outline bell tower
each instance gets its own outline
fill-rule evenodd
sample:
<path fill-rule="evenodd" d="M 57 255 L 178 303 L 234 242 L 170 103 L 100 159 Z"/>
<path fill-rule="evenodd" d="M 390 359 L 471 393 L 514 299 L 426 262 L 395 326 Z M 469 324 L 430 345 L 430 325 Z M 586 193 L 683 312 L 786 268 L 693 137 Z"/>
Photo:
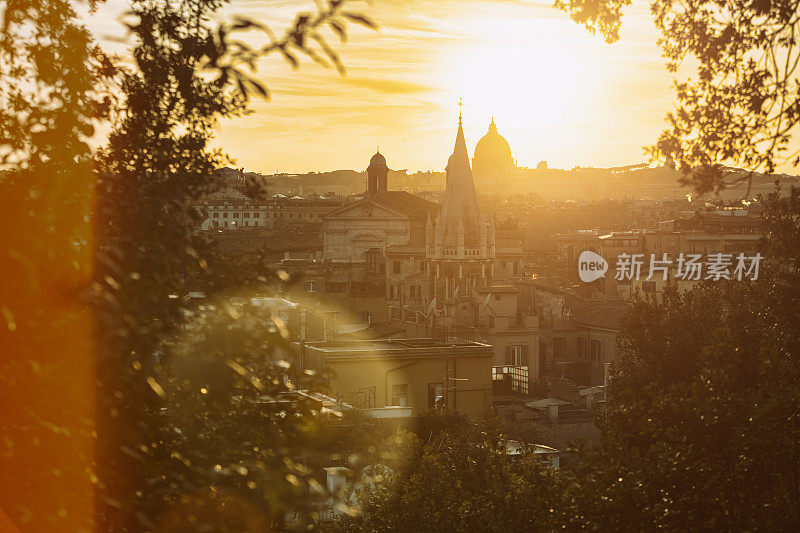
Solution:
<path fill-rule="evenodd" d="M 388 189 L 388 167 L 385 158 L 378 150 L 375 155 L 373 155 L 367 168 L 368 184 L 367 193 L 372 194 L 389 190 Z"/>

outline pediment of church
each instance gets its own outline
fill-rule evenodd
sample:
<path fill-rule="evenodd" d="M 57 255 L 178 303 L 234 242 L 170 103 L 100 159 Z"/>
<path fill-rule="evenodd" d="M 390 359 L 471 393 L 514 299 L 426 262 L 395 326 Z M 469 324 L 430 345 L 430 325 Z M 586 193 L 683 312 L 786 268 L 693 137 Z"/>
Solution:
<path fill-rule="evenodd" d="M 359 233 L 352 237 L 350 241 L 357 242 L 383 242 L 384 238 L 380 235 L 372 233 Z"/>
<path fill-rule="evenodd" d="M 328 220 L 340 220 L 369 218 L 379 220 L 407 220 L 406 216 L 370 201 L 367 199 L 362 199 L 352 204 L 344 206 L 341 208 L 328 214 L 325 218 Z"/>

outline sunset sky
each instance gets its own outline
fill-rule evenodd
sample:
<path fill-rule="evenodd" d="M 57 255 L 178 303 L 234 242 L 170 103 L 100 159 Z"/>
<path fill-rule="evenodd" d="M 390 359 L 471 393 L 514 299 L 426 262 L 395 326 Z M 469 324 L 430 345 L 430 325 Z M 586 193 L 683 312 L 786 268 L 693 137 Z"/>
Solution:
<path fill-rule="evenodd" d="M 459 98 L 463 98 L 464 127 L 470 153 L 487 128 L 492 115 L 522 166 L 533 166 L 545 159 L 551 167 L 610 166 L 644 162 L 643 146 L 656 140 L 673 99 L 672 79 L 655 44 L 657 37 L 646 3 L 639 2 L 625 11 L 620 41 L 608 46 L 599 35 L 591 35 L 551 6 L 551 1 L 479 0 L 377 0 L 372 4 L 351 1 L 349 9 L 366 13 L 382 26 L 376 32 L 350 25 L 350 42 L 337 48 L 347 68 L 346 78 L 307 61 L 295 72 L 277 56 L 264 60 L 257 74 L 273 91 L 270 102 L 253 101 L 253 115 L 222 123 L 215 141 L 248 170 L 266 172 L 347 169 L 364 169 L 378 145 L 392 169 L 442 171 L 452 148 L 457 122 Z M 314 2 L 292 1 L 233 0 L 224 16 L 245 15 L 263 21 L 281 34 L 299 9 L 314 10 Z M 89 23 L 99 39 L 122 32 L 117 19 L 125 4 L 123 0 L 112 0 Z"/>

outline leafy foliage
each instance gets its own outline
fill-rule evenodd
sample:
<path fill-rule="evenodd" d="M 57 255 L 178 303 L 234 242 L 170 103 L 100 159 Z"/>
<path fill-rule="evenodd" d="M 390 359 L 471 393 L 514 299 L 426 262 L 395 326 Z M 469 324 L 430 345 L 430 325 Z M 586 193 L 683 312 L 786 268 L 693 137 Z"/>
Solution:
<path fill-rule="evenodd" d="M 796 318 L 798 233 L 798 199 L 796 190 L 788 199 L 773 201 L 768 214 L 767 265 L 760 280 L 749 283 L 714 284 L 681 294 L 673 287 L 660 302 L 636 302 L 623 327 L 620 358 L 610 386 L 611 399 L 602 451 L 586 465 L 584 494 L 601 494 L 600 499 L 585 497 L 578 507 L 587 527 L 684 530 L 793 530 L 800 521 L 795 504 L 800 478 L 800 458 L 793 443 L 800 437 L 796 404 L 800 400 L 798 351 L 799 325 Z"/>
<path fill-rule="evenodd" d="M 590 33 L 594 34 L 599 31 L 605 38 L 606 42 L 612 43 L 618 40 L 623 8 L 631 5 L 632 0 L 555 0 L 554 7 L 569 14 L 573 21 L 584 26 Z"/>
<path fill-rule="evenodd" d="M 398 433 L 397 443 L 400 466 L 393 476 L 365 491 L 361 496 L 362 514 L 354 519 L 344 519 L 338 526 L 344 531 L 408 531 L 410 527 L 418 531 L 548 531 L 560 528 L 565 522 L 568 482 L 547 466 L 535 454 L 523 452 L 519 457 L 507 454 L 507 438 L 498 423 L 491 422 L 462 424 L 430 436 L 427 443 L 412 433 Z"/>
<path fill-rule="evenodd" d="M 316 435 L 316 426 L 323 423 L 318 405 L 296 390 L 318 387 L 312 376 L 293 368 L 289 362 L 286 344 L 277 325 L 255 309 L 224 303 L 220 305 L 204 304 L 185 331 L 167 346 L 164 363 L 153 385 L 160 391 L 159 446 L 147 451 L 153 477 L 147 480 L 150 505 L 165 508 L 154 520 L 160 530 L 172 531 L 186 523 L 205 506 L 212 506 L 217 497 L 225 496 L 229 502 L 204 516 L 204 526 L 215 530 L 250 531 L 283 529 L 285 520 L 292 515 L 299 526 L 312 523 L 313 497 L 326 492 L 303 462 L 303 456 L 315 447 L 311 441 Z M 238 514 L 238 508 L 249 509 L 247 516 Z"/>
<path fill-rule="evenodd" d="M 100 340 L 97 365 L 100 405 L 98 420 L 101 505 L 99 513 L 103 528 L 122 531 L 153 527 L 174 506 L 187 503 L 162 491 L 151 491 L 155 479 L 179 493 L 190 488 L 213 490 L 215 460 L 209 447 L 188 472 L 171 470 L 175 462 L 151 459 L 168 457 L 176 446 L 182 458 L 190 457 L 191 446 L 205 440 L 177 441 L 163 434 L 165 402 L 181 384 L 168 372 L 173 363 L 163 344 L 185 325 L 188 292 L 204 292 L 213 298 L 230 288 L 266 290 L 275 275 L 260 265 L 231 265 L 197 229 L 202 216 L 191 207 L 196 199 L 215 190 L 214 170 L 231 162 L 223 153 L 207 146 L 219 118 L 243 115 L 252 92 L 268 97 L 267 87 L 252 77 L 258 58 L 275 51 L 301 50 L 319 59 L 308 40 L 313 39 L 329 57 L 338 59 L 319 33 L 319 27 L 328 22 L 344 29 L 340 16 L 371 25 L 370 21 L 341 10 L 343 1 L 331 1 L 314 16 L 301 14 L 283 39 L 273 39 L 270 45 L 256 51 L 230 38 L 232 33 L 254 27 L 269 31 L 255 22 L 240 19 L 231 26 L 214 27 L 211 20 L 225 2 L 221 0 L 133 0 L 126 23 L 132 38 L 132 68 L 116 64 L 106 94 L 113 103 L 110 116 L 112 129 L 106 145 L 96 154 L 97 194 L 97 266 L 94 285 Z M 207 445 L 232 446 L 229 461 L 237 462 L 235 442 L 249 442 L 265 428 L 266 419 L 259 418 L 257 407 L 250 403 L 239 418 L 223 421 L 238 425 L 201 424 Z M 200 409 L 201 416 L 221 417 L 231 409 L 232 394 L 215 395 L 218 412 Z M 222 366 L 220 379 L 235 378 L 236 367 Z M 218 352 L 198 353 L 198 366 L 206 355 L 218 362 Z M 247 328 L 230 326 L 246 342 Z M 281 451 L 267 448 L 263 451 L 281 457 Z M 285 346 L 287 339 L 279 335 L 272 338 Z M 271 514 L 271 522 L 282 524 Z"/>

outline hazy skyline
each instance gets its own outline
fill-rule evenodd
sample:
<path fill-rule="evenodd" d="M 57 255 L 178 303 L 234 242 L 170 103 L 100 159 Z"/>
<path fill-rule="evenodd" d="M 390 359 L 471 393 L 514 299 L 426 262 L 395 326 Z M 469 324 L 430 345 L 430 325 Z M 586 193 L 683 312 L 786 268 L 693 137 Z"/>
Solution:
<path fill-rule="evenodd" d="M 363 169 L 378 145 L 392 169 L 442 171 L 452 150 L 458 115 L 457 100 L 462 97 L 465 133 L 470 155 L 493 115 L 501 133 L 508 141 L 521 166 L 535 167 L 541 159 L 558 168 L 624 165 L 646 161 L 642 146 L 655 142 L 673 102 L 672 77 L 666 70 L 656 43 L 657 34 L 646 4 L 636 4 L 625 11 L 620 41 L 608 46 L 599 35 L 591 35 L 546 1 L 427 0 L 377 1 L 371 4 L 350 1 L 348 9 L 366 13 L 381 25 L 378 33 L 351 24 L 349 43 L 336 46 L 348 71 L 346 77 L 307 61 L 295 72 L 277 55 L 261 62 L 257 76 L 266 82 L 272 93 L 271 101 L 252 100 L 252 115 L 222 122 L 214 142 L 237 160 L 237 166 L 266 173 L 342 169 Z M 284 1 L 234 0 L 224 15 L 246 15 L 268 23 L 278 32 L 289 25 L 294 12 L 315 7 L 311 1 Z M 125 5 L 124 0 L 111 0 L 89 24 L 99 38 L 122 31 L 116 20 Z"/>

